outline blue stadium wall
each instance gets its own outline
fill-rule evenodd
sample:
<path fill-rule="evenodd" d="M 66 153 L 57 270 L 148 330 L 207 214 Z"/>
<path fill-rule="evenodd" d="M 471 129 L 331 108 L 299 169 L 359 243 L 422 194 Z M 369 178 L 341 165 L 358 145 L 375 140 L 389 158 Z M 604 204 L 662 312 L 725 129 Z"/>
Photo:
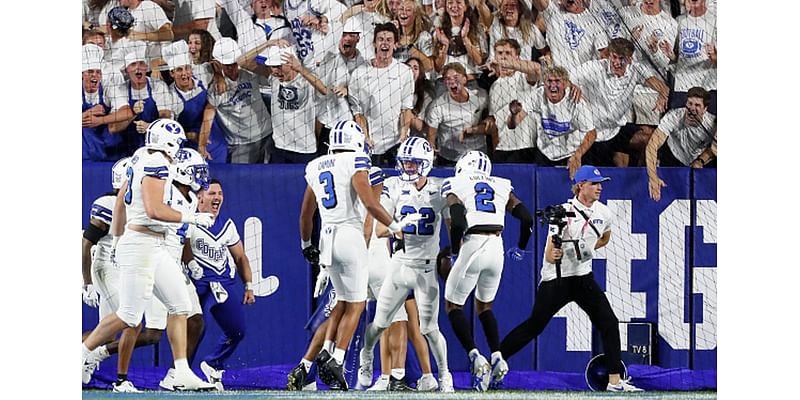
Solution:
<path fill-rule="evenodd" d="M 629 360 L 646 355 L 656 367 L 716 371 L 716 170 L 691 170 L 687 168 L 662 168 L 659 173 L 667 184 L 658 203 L 648 198 L 646 171 L 642 168 L 617 169 L 604 168 L 613 181 L 604 185 L 603 200 L 618 214 L 610 245 L 598 254 L 592 266 L 599 285 L 606 290 L 620 322 L 650 323 L 652 347 L 642 347 L 641 332 L 637 333 L 639 346 L 628 346 L 627 336 L 633 337 L 633 329 L 622 323 L 624 356 Z M 270 365 L 295 364 L 304 352 L 310 334 L 302 329 L 311 311 L 312 275 L 299 250 L 298 229 L 299 209 L 305 185 L 302 166 L 282 165 L 213 165 L 212 176 L 222 181 L 225 197 L 224 212 L 235 220 L 253 269 L 255 282 L 274 274 L 280 281 L 280 288 L 269 297 L 258 297 L 255 305 L 246 307 L 248 330 L 246 337 L 229 362 L 228 369 Z M 602 352 L 601 343 L 584 314 L 565 307 L 550 323 L 541 336 L 508 361 L 512 370 L 582 372 L 592 355 Z M 504 274 L 494 308 L 502 337 L 529 315 L 536 290 L 546 229 L 538 224 L 523 262 L 506 261 Z M 541 168 L 525 165 L 495 165 L 493 174 L 511 179 L 516 194 L 531 210 L 564 201 L 572 196 L 566 169 Z M 110 189 L 110 163 L 84 162 L 83 167 L 83 195 L 82 228 L 86 228 L 91 202 Z M 449 358 L 451 370 L 467 370 L 467 360 L 450 328 L 442 305 L 439 324 L 449 343 Z M 134 357 L 133 366 L 168 366 L 172 360 L 165 337 L 158 350 Z M 204 340 L 198 351 L 198 360 L 210 351 L 220 332 L 215 322 L 207 322 Z M 508 214 L 503 238 L 507 248 L 516 244 L 519 223 Z M 97 324 L 97 311 L 83 305 L 83 331 L 89 330 Z M 472 316 L 476 340 L 483 354 L 489 354 L 477 315 Z M 448 176 L 453 170 L 437 169 L 431 175 Z"/>

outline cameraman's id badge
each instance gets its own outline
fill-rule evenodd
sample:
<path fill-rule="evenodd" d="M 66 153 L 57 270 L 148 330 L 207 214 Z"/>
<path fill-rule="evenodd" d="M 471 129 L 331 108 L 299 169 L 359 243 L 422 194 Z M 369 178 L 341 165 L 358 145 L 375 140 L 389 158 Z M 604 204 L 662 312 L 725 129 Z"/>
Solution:
<path fill-rule="evenodd" d="M 328 225 L 330 226 L 323 226 L 320 232 L 320 248 L 319 246 L 320 253 L 319 264 L 326 266 L 332 266 L 332 259 L 333 241 L 335 234 L 336 226 Z"/>

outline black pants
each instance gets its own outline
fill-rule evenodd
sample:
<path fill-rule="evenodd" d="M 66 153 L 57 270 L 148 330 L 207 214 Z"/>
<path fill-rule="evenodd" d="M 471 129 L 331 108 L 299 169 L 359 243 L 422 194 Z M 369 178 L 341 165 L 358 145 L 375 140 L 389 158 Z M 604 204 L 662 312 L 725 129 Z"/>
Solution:
<path fill-rule="evenodd" d="M 589 317 L 592 323 L 600 332 L 603 342 L 604 353 L 608 359 L 609 374 L 618 374 L 622 372 L 620 357 L 620 338 L 618 321 L 604 293 L 594 281 L 593 273 L 587 275 L 561 278 L 559 283 L 555 280 L 542 282 L 538 288 L 531 316 L 516 327 L 503 339 L 500 348 L 502 354 L 507 359 L 520 350 L 543 331 L 547 324 L 558 311 L 573 300 Z"/>

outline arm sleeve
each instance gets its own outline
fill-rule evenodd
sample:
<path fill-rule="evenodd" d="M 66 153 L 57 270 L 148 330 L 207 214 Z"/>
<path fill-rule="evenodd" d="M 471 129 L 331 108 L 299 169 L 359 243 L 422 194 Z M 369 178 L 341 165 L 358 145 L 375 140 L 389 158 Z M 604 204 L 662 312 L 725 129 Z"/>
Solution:
<path fill-rule="evenodd" d="M 532 217 L 529 211 L 523 203 L 519 203 L 512 209 L 512 216 L 516 218 L 520 221 L 520 231 L 518 244 L 518 248 L 523 249 L 526 247 L 532 233 L 533 221 Z"/>
<path fill-rule="evenodd" d="M 449 235 L 451 246 L 451 254 L 457 254 L 459 251 L 462 237 L 467 228 L 466 211 L 464 205 L 460 203 L 456 203 L 449 207 L 451 222 Z"/>

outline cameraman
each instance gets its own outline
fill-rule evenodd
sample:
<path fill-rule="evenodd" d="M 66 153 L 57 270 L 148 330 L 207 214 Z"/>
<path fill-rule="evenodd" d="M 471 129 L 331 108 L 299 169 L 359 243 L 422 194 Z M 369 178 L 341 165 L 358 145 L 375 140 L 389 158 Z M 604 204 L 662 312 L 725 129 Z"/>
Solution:
<path fill-rule="evenodd" d="M 549 321 L 562 307 L 573 301 L 587 314 L 601 333 L 604 349 L 608 362 L 609 378 L 608 391 L 643 391 L 619 377 L 623 367 L 620 360 L 620 338 L 618 321 L 604 293 L 595 281 L 592 271 L 592 260 L 594 251 L 606 245 L 610 240 L 613 215 L 609 208 L 599 201 L 602 190 L 602 183 L 611 179 L 602 175 L 594 166 L 584 165 L 579 168 L 575 175 L 575 182 L 571 189 L 576 196 L 562 205 L 551 208 L 548 217 L 550 224 L 540 282 L 531 316 L 511 331 L 502 341 L 500 351 L 506 359 L 517 352 L 541 333 Z M 553 236 L 558 234 L 560 228 L 552 222 L 564 224 L 561 249 L 554 246 Z M 561 261 L 561 277 L 557 279 L 556 262 Z"/>

